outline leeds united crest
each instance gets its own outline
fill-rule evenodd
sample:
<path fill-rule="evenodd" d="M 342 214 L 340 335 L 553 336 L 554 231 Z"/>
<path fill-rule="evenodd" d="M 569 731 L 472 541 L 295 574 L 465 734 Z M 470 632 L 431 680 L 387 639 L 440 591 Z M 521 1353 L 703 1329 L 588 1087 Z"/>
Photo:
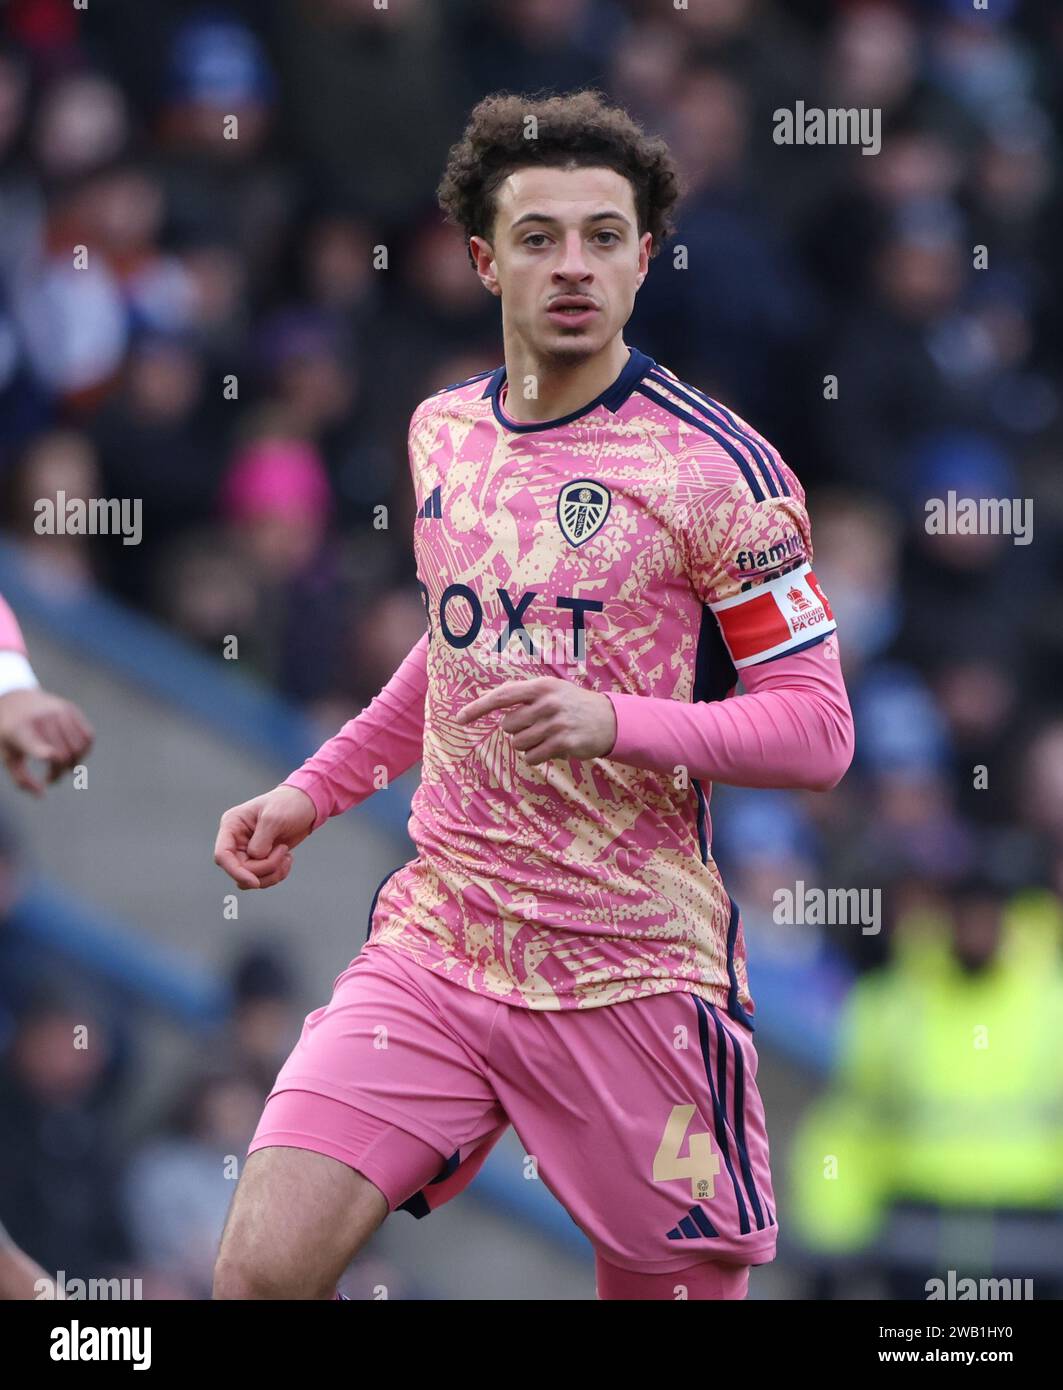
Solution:
<path fill-rule="evenodd" d="M 579 479 L 564 486 L 559 494 L 557 508 L 558 521 L 563 535 L 574 547 L 583 544 L 601 528 L 608 514 L 611 503 L 611 494 L 605 486 L 592 480 Z"/>

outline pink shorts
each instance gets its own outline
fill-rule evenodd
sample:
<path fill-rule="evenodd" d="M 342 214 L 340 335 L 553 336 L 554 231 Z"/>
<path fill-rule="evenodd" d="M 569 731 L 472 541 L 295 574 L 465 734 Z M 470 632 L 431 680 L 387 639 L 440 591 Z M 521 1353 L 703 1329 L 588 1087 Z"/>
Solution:
<path fill-rule="evenodd" d="M 708 1260 L 741 1267 L 773 1260 L 777 1234 L 763 1106 L 755 1083 L 757 1058 L 750 1030 L 698 996 L 678 991 L 585 1010 L 541 1011 L 508 1005 L 447 980 L 397 950 L 371 941 L 335 981 L 331 1002 L 307 1015 L 299 1040 L 279 1073 L 248 1151 L 280 1144 L 329 1155 L 362 1173 L 382 1191 L 390 1207 L 424 1215 L 465 1188 L 511 1123 L 540 1178 L 586 1235 L 600 1259 L 621 1270 L 666 1275 Z"/>

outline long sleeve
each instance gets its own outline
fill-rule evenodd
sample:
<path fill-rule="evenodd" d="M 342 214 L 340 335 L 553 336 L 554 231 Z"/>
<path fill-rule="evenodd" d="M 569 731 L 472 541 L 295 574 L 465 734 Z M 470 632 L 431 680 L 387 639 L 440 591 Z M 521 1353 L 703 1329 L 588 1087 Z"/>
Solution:
<path fill-rule="evenodd" d="M 746 693 L 726 700 L 685 702 L 623 694 L 611 697 L 619 726 L 610 758 L 669 774 L 680 765 L 689 776 L 738 786 L 824 790 L 836 785 L 851 762 L 854 736 L 851 711 L 841 672 L 834 614 L 813 570 L 811 526 L 804 491 L 796 475 L 764 437 L 723 410 L 738 467 L 721 481 L 718 444 L 696 444 L 687 451 L 677 479 L 672 527 L 694 595 L 709 610 Z"/>
<path fill-rule="evenodd" d="M 0 595 L 0 696 L 15 690 L 37 688 L 39 683 L 29 662 L 25 642 L 15 615 L 4 599 Z"/>
<path fill-rule="evenodd" d="M 816 646 L 743 668 L 742 675 L 747 693 L 721 701 L 692 703 L 607 692 L 617 717 L 617 735 L 609 759 L 668 774 L 681 764 L 690 777 L 738 786 L 827 790 L 838 783 L 852 760 L 854 745 L 853 719 L 838 657 L 837 637 L 833 634 Z"/>
<path fill-rule="evenodd" d="M 363 801 L 377 789 L 376 772 L 382 766 L 386 771 L 388 782 L 400 776 L 419 760 L 422 752 L 425 697 L 427 689 L 427 652 L 429 639 L 427 633 L 417 643 L 384 688 L 363 711 L 350 721 L 284 782 L 308 793 L 317 809 L 314 831 L 328 819 Z"/>

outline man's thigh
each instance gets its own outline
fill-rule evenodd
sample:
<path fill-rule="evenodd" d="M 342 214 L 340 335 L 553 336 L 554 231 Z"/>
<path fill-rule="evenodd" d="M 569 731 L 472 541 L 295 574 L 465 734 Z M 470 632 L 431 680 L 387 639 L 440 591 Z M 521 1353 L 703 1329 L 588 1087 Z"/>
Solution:
<path fill-rule="evenodd" d="M 610 1267 L 636 1274 L 670 1275 L 705 1260 L 742 1268 L 774 1259 L 777 1232 L 763 1106 L 756 1085 L 757 1058 L 750 1031 L 721 1010 L 688 993 L 678 991 L 593 1009 L 550 1012 L 512 1011 L 496 1030 L 491 1049 L 492 1081 L 526 1150 L 537 1159 L 537 1171 Z"/>
<path fill-rule="evenodd" d="M 333 1219 L 338 1250 L 365 1239 L 365 1222 L 347 1209 L 354 1195 L 379 1224 L 388 1211 L 407 1204 L 416 1216 L 462 1190 L 508 1124 L 486 1075 L 479 1048 L 489 1034 L 497 1003 L 441 981 L 394 950 L 370 944 L 334 982 L 331 1002 L 307 1015 L 298 1041 L 277 1076 L 248 1150 L 247 1168 L 235 1201 L 226 1234 L 230 1253 L 254 1247 L 257 1262 L 281 1261 L 280 1244 Z M 288 1236 L 269 1216 L 282 1208 L 294 1215 Z M 303 1171 L 325 1175 L 304 1189 L 294 1175 Z M 262 1157 L 292 1151 L 315 1163 Z M 352 1176 L 372 1184 L 368 1195 Z M 316 1236 L 302 1241 L 312 1251 Z"/>
<path fill-rule="evenodd" d="M 482 1053 L 498 1003 L 439 979 L 394 949 L 369 942 L 347 969 L 336 978 L 329 1003 L 307 1015 L 298 1041 L 278 1073 L 249 1153 L 268 1142 L 271 1101 L 285 1092 L 296 1091 L 329 1098 L 408 1133 L 448 1161 L 455 1150 L 484 1138 L 506 1119 L 486 1075 Z M 328 1136 L 305 1146 L 342 1158 L 343 1134 L 328 1148 Z M 362 1140 L 356 1124 L 352 1128 L 356 1147 Z"/>
<path fill-rule="evenodd" d="M 349 1166 L 321 1154 L 293 1147 L 264 1148 L 248 1156 L 228 1215 L 215 1268 L 214 1297 L 226 1299 L 319 1299 L 331 1297 L 340 1275 L 387 1214 L 386 1198 L 368 1179 Z"/>

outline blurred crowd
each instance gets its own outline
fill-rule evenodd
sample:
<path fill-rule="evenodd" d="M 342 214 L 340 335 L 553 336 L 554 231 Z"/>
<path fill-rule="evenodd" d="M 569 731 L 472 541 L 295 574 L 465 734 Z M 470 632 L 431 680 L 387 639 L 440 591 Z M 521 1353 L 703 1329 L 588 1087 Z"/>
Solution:
<path fill-rule="evenodd" d="M 275 927 L 236 947 L 217 991 L 217 1005 L 194 1024 L 184 1021 L 179 1065 L 166 1065 L 167 1034 L 154 1002 L 83 959 L 67 960 L 60 944 L 23 931 L 19 909 L 20 866 L 17 844 L 0 830 L 0 1135 L 0 1227 L 58 1283 L 72 1289 L 74 1279 L 129 1279 L 133 1297 L 149 1299 L 209 1299 L 219 1236 L 265 1099 L 302 1023 L 299 1002 L 307 987 L 294 969 L 291 935 Z M 410 1273 L 370 1250 L 347 1275 L 343 1285 L 352 1297 L 368 1298 L 382 1285 L 393 1299 L 428 1296 Z M 160 1070 L 169 1078 L 160 1089 L 149 1074 Z"/>
<path fill-rule="evenodd" d="M 1058 975 L 1063 864 L 1063 488 L 1057 459 L 1063 442 L 1063 10 L 1055 0 L 918 0 L 692 0 L 687 9 L 651 0 L 326 0 L 235 0 L 211 5 L 100 0 L 80 14 L 65 0 L 9 0 L 0 47 L 0 488 L 5 523 L 40 585 L 100 589 L 142 608 L 220 661 L 224 637 L 240 634 L 240 661 L 333 730 L 378 692 L 424 629 L 414 578 L 406 426 L 425 394 L 502 362 L 497 303 L 479 285 L 458 232 L 443 225 L 433 191 L 468 110 L 486 92 L 598 85 L 673 147 L 688 190 L 677 220 L 690 268 L 674 268 L 669 244 L 653 264 L 624 338 L 748 419 L 780 449 L 809 492 L 817 574 L 834 607 L 858 732 L 854 769 L 829 798 L 718 789 L 713 798 L 715 852 L 745 920 L 755 983 L 757 955 L 804 963 L 837 958 L 879 980 L 931 959 L 898 943 L 936 941 L 960 984 L 1001 966 Z M 194 1086 L 130 1178 L 131 1220 L 181 1189 L 255 1103 L 224 1073 Z M 795 881 L 882 888 L 884 930 L 778 926 L 773 893 Z M 143 542 L 35 535 L 32 503 L 61 490 L 69 497 L 142 497 Z M 796 103 L 882 110 L 882 149 L 776 145 L 772 113 Z M 957 497 L 1034 499 L 1032 544 L 1005 534 L 928 535 L 926 501 Z M 961 945 L 970 916 L 996 924 L 973 954 Z M 28 1085 L 17 1044 L 7 1052 L 8 1085 Z M 831 1244 L 808 1196 L 806 1238 Z M 1008 921 L 1032 955 L 1008 953 Z M 48 1032 L 51 1004 L 29 1026 Z"/>
<path fill-rule="evenodd" d="M 46 955 L 19 935 L 16 921 L 0 920 L 0 1128 L 5 1136 L 0 1155 L 0 1216 L 7 1231 L 57 1282 L 110 1277 L 139 1279 L 143 1298 L 207 1298 L 220 1231 L 264 1100 L 300 1022 L 293 1004 L 294 984 L 283 957 L 273 948 L 249 947 L 233 964 L 225 993 L 227 1007 L 161 1111 L 136 1120 L 129 1113 L 129 1091 L 143 1085 L 150 1020 L 134 999 L 83 968 L 65 985 L 54 950 Z M 10 870 L 0 856 L 0 883 Z"/>

